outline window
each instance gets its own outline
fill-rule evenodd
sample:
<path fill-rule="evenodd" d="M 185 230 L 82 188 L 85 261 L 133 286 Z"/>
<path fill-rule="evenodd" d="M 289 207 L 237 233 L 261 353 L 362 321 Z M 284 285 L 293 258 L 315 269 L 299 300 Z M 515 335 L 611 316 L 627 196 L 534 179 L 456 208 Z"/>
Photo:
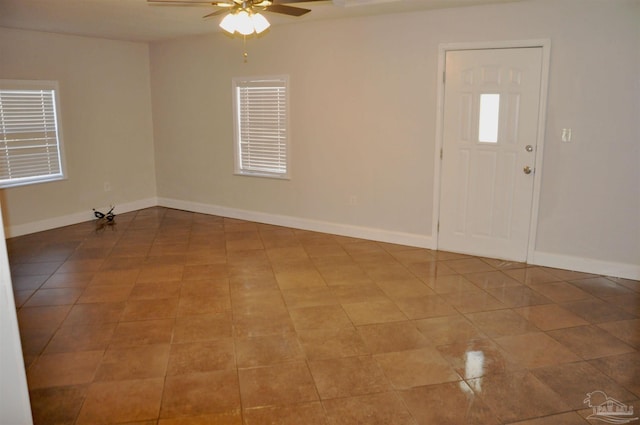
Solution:
<path fill-rule="evenodd" d="M 480 99 L 479 137 L 479 142 L 497 143 L 498 139 L 499 116 L 500 96 L 499 94 L 481 94 Z"/>
<path fill-rule="evenodd" d="M 284 76 L 260 78 L 237 78 L 233 80 L 234 117 L 235 123 L 235 170 L 237 174 L 268 177 L 289 178 L 288 165 L 289 150 L 288 145 L 288 77 Z"/>
<path fill-rule="evenodd" d="M 57 108 L 57 83 L 48 81 L 32 81 L 0 80 L 0 187 L 9 187 L 61 179 L 65 176 L 63 172 Z"/>

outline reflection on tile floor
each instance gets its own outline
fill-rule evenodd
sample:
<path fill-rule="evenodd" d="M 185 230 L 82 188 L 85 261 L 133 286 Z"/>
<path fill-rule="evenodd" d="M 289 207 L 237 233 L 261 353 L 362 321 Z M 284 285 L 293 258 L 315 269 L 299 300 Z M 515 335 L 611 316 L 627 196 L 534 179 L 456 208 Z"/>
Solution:
<path fill-rule="evenodd" d="M 591 410 L 583 402 L 587 393 L 598 390 L 640 411 L 640 282 L 317 233 L 161 208 L 152 208 L 117 216 L 117 224 L 97 231 L 91 222 L 7 240 L 35 424 L 128 424 L 151 425 L 204 424 L 369 425 L 484 424 L 587 424 Z"/>

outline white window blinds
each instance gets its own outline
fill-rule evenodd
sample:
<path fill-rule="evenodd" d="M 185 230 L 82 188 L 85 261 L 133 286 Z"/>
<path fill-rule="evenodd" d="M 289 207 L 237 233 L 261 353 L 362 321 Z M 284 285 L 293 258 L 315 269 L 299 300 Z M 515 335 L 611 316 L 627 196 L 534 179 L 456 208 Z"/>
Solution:
<path fill-rule="evenodd" d="M 0 85 L 0 187 L 5 187 L 63 178 L 56 108 L 56 90 L 55 83 L 33 82 L 19 82 L 21 83 L 2 81 Z"/>
<path fill-rule="evenodd" d="M 267 79 L 234 79 L 234 85 L 236 114 L 235 118 L 236 128 L 236 172 L 242 174 L 248 174 L 279 177 L 288 177 L 288 95 L 287 91 L 288 83 L 286 76 Z"/>

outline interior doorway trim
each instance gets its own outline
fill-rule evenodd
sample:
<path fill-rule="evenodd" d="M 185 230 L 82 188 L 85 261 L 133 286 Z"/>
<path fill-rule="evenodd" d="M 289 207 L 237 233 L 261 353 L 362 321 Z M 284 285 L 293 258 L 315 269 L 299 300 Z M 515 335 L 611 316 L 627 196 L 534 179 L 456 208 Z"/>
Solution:
<path fill-rule="evenodd" d="M 446 54 L 448 51 L 467 50 L 522 48 L 528 48 L 533 47 L 542 48 L 542 61 L 540 95 L 540 99 L 538 115 L 537 142 L 531 217 L 527 250 L 527 262 L 531 261 L 535 249 L 537 230 L 543 166 L 542 166 L 546 125 L 547 98 L 548 90 L 551 39 L 532 39 L 530 40 L 513 40 L 501 41 L 441 43 L 438 47 L 437 96 L 436 139 L 434 157 L 434 192 L 432 233 L 436 250 L 439 242 L 438 227 L 440 216 L 441 168 L 441 161 L 440 154 L 443 144 L 444 94 L 445 84 L 444 79 Z"/>

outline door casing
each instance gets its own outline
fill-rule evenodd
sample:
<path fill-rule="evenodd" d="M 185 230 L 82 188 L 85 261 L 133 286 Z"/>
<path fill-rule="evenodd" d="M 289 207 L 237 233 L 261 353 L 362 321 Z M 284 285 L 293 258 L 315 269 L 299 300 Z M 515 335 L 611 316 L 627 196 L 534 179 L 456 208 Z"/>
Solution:
<path fill-rule="evenodd" d="M 543 165 L 544 140 L 546 125 L 547 100 L 551 43 L 549 39 L 527 40 L 476 42 L 444 43 L 439 45 L 438 54 L 437 93 L 436 140 L 434 156 L 435 160 L 434 169 L 434 192 L 432 233 L 435 237 L 435 248 L 438 249 L 438 225 L 440 218 L 441 166 L 440 155 L 443 145 L 444 95 L 445 83 L 444 79 L 446 54 L 448 51 L 465 50 L 498 49 L 537 47 L 542 48 L 542 61 L 538 126 L 537 131 L 537 138 L 532 205 L 526 262 L 533 258 L 533 253 L 535 249 Z"/>

